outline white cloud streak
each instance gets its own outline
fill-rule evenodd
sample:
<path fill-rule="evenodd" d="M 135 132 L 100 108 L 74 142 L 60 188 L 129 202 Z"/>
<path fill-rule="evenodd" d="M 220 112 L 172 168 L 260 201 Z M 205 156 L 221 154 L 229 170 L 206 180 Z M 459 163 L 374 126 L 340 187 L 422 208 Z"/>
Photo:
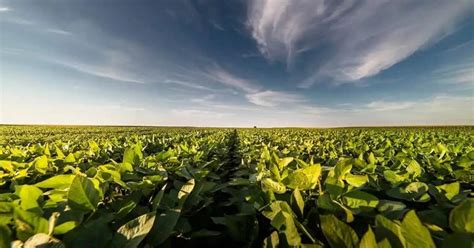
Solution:
<path fill-rule="evenodd" d="M 301 96 L 294 94 L 283 92 L 268 90 L 259 92 L 255 93 L 247 94 L 246 97 L 250 102 L 256 105 L 267 107 L 274 107 L 278 106 L 282 104 L 292 104 L 306 101 Z"/>
<path fill-rule="evenodd" d="M 217 65 L 216 65 L 210 69 L 204 74 L 209 78 L 215 81 L 223 84 L 240 90 L 245 92 L 245 97 L 249 102 L 259 106 L 268 107 L 275 107 L 282 104 L 292 104 L 306 101 L 304 98 L 296 94 L 264 89 L 256 84 L 252 80 L 244 79 L 229 72 L 225 70 Z"/>
<path fill-rule="evenodd" d="M 72 33 L 68 31 L 60 29 L 54 28 L 48 28 L 44 30 L 47 32 L 48 32 L 61 35 L 72 35 Z"/>
<path fill-rule="evenodd" d="M 170 84 L 174 84 L 194 89 L 209 91 L 215 92 L 219 90 L 216 89 L 213 89 L 213 88 L 201 85 L 193 82 L 189 82 L 180 80 L 171 79 L 167 79 L 162 83 Z"/>
<path fill-rule="evenodd" d="M 241 90 L 245 92 L 254 92 L 258 91 L 260 87 L 256 86 L 254 83 L 249 80 L 241 78 L 225 70 L 217 65 L 214 65 L 214 67 L 208 69 L 206 73 L 204 75 L 210 79 L 228 86 Z"/>
<path fill-rule="evenodd" d="M 395 102 L 379 101 L 375 101 L 368 103 L 366 106 L 368 111 L 388 111 L 401 110 L 409 108 L 415 105 L 417 103 L 410 101 Z"/>
<path fill-rule="evenodd" d="M 0 5 L 0 13 L 3 12 L 8 12 L 13 10 L 11 7 Z"/>
<path fill-rule="evenodd" d="M 129 73 L 125 72 L 118 67 L 111 64 L 88 64 L 77 61 L 52 58 L 50 59 L 45 59 L 53 63 L 87 74 L 94 76 L 116 81 L 124 82 L 128 83 L 145 84 L 148 82 L 135 76 Z"/>
<path fill-rule="evenodd" d="M 328 51 L 324 61 L 315 62 L 313 73 L 301 83 L 300 87 L 309 87 L 320 79 L 328 77 L 340 82 L 353 82 L 363 78 L 373 76 L 405 59 L 417 51 L 435 42 L 451 31 L 453 26 L 464 13 L 473 7 L 473 2 L 468 0 L 452 1 L 433 0 L 419 1 L 360 1 L 298 0 L 294 1 L 278 0 L 261 0 L 249 2 L 248 23 L 253 38 L 257 41 L 260 52 L 270 60 L 285 61 L 289 66 L 299 53 L 323 47 Z"/>
<path fill-rule="evenodd" d="M 469 84 L 474 86 L 474 61 L 470 62 L 463 63 L 456 65 L 452 65 L 444 67 L 433 72 L 433 76 L 435 80 L 445 83 L 456 84 Z"/>

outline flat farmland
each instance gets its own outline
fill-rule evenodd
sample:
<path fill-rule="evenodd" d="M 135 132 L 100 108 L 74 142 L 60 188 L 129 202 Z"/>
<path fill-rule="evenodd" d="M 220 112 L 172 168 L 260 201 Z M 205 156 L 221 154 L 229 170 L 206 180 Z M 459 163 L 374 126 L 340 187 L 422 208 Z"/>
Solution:
<path fill-rule="evenodd" d="M 124 127 L 47 126 L 0 126 L 0 247 L 202 247 L 263 247 L 472 247 L 474 231 L 474 202 L 472 189 L 474 185 L 474 127 L 407 127 L 308 129 L 273 128 L 259 129 Z"/>

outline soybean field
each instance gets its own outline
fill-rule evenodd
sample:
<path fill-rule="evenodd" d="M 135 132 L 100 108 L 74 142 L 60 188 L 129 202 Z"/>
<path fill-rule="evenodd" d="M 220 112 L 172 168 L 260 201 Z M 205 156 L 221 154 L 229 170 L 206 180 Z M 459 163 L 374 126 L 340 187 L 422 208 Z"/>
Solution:
<path fill-rule="evenodd" d="M 399 248 L 443 247 L 474 248 L 474 127 L 399 127 L 312 129 L 272 128 L 265 129 L 221 128 L 43 126 L 0 126 L 0 247 L 329 247 L 388 247 Z"/>

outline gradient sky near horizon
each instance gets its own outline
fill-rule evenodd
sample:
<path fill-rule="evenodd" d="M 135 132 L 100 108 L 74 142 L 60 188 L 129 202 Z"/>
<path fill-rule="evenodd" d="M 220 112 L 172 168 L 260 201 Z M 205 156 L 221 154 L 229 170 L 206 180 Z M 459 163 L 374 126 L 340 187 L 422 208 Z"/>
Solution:
<path fill-rule="evenodd" d="M 232 0 L 228 1 L 212 0 L 183 1 L 79 0 L 64 1 L 54 0 L 0 0 L 0 124 L 178 125 L 183 126 L 299 126 L 421 125 L 474 124 L 474 0 L 402 0 L 398 1 L 378 0 L 292 0 Z"/>

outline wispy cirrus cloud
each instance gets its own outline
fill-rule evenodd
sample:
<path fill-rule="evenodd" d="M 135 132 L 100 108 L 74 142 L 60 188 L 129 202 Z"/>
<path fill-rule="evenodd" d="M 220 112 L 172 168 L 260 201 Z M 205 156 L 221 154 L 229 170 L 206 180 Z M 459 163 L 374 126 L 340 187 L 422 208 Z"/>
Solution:
<path fill-rule="evenodd" d="M 188 88 L 214 92 L 219 91 L 219 90 L 206 86 L 199 84 L 195 82 L 190 82 L 181 80 L 173 79 L 167 79 L 162 82 L 162 83 L 169 84 L 174 84 L 178 86 L 183 86 Z"/>
<path fill-rule="evenodd" d="M 35 29 L 37 31 L 56 34 L 61 35 L 72 35 L 73 33 L 69 31 L 56 27 L 56 25 L 48 25 L 43 23 L 39 23 L 25 18 L 25 17 L 14 15 L 4 18 L 3 20 L 11 23 L 24 26 L 28 26 Z M 7 9 L 2 11 L 2 7 L 0 7 L 0 12 L 5 12 L 10 11 L 12 10 L 7 7 L 3 7 L 3 9 Z"/>
<path fill-rule="evenodd" d="M 474 61 L 469 62 L 461 63 L 460 64 L 447 66 L 434 71 L 432 74 L 434 80 L 445 83 L 452 84 L 470 84 L 474 87 Z"/>
<path fill-rule="evenodd" d="M 88 64 L 77 61 L 67 60 L 51 59 L 50 62 L 87 74 L 94 76 L 116 81 L 124 82 L 129 83 L 146 84 L 148 82 L 145 80 L 140 78 L 133 73 L 126 72 L 119 68 L 112 65 L 102 64 L 103 65 L 97 64 Z"/>
<path fill-rule="evenodd" d="M 252 37 L 257 41 L 260 52 L 269 59 L 283 61 L 289 65 L 296 59 L 299 53 L 312 51 L 323 47 L 328 51 L 324 61 L 316 61 L 312 72 L 299 86 L 308 87 L 323 78 L 329 78 L 341 82 L 352 82 L 375 75 L 405 59 L 417 51 L 435 42 L 453 30 L 454 24 L 474 5 L 472 1 L 465 0 L 455 1 L 428 0 L 424 1 L 350 1 L 306 0 L 296 1 L 274 0 L 263 0 L 249 2 L 248 23 Z"/>
<path fill-rule="evenodd" d="M 245 92 L 254 92 L 259 91 L 260 87 L 250 80 L 242 78 L 233 74 L 219 66 L 215 64 L 215 65 L 204 72 L 204 75 L 210 79 L 228 86 L 241 90 Z"/>
<path fill-rule="evenodd" d="M 216 95 L 214 94 L 210 94 L 199 98 L 195 98 L 191 99 L 191 102 L 198 103 L 207 103 L 212 100 L 216 98 Z"/>
<path fill-rule="evenodd" d="M 72 33 L 68 31 L 56 28 L 48 28 L 44 30 L 47 32 L 63 35 L 72 35 Z"/>
<path fill-rule="evenodd" d="M 373 101 L 365 105 L 366 109 L 366 110 L 373 111 L 388 111 L 401 110 L 409 108 L 415 105 L 416 103 L 417 102 L 409 101 L 394 102 L 386 101 Z"/>
<path fill-rule="evenodd" d="M 0 12 L 5 12 L 12 11 L 12 9 L 8 7 L 4 6 L 0 6 Z"/>
<path fill-rule="evenodd" d="M 145 84 L 151 82 L 146 79 L 137 75 L 136 73 L 125 69 L 129 64 L 120 59 L 127 56 L 124 54 L 119 54 L 120 51 L 109 50 L 105 49 L 102 51 L 96 51 L 98 57 L 101 62 L 96 61 L 92 62 L 70 57 L 64 55 L 56 56 L 49 54 L 39 53 L 34 51 L 21 49 L 10 48 L 6 48 L 3 53 L 26 58 L 33 59 L 67 68 L 85 74 L 110 80 L 129 83 Z"/>
<path fill-rule="evenodd" d="M 292 93 L 277 91 L 266 89 L 251 80 L 245 79 L 233 74 L 217 65 L 214 65 L 211 69 L 207 70 L 206 75 L 213 80 L 234 88 L 241 90 L 245 93 L 245 98 L 251 103 L 259 106 L 268 107 L 275 107 L 284 103 L 289 104 L 302 102 L 306 101 L 302 96 Z"/>
<path fill-rule="evenodd" d="M 261 92 L 247 94 L 246 97 L 251 103 L 261 106 L 268 107 L 274 107 L 278 106 L 282 104 L 293 104 L 307 101 L 299 95 L 285 92 L 274 91 L 270 90 L 260 91 Z"/>

